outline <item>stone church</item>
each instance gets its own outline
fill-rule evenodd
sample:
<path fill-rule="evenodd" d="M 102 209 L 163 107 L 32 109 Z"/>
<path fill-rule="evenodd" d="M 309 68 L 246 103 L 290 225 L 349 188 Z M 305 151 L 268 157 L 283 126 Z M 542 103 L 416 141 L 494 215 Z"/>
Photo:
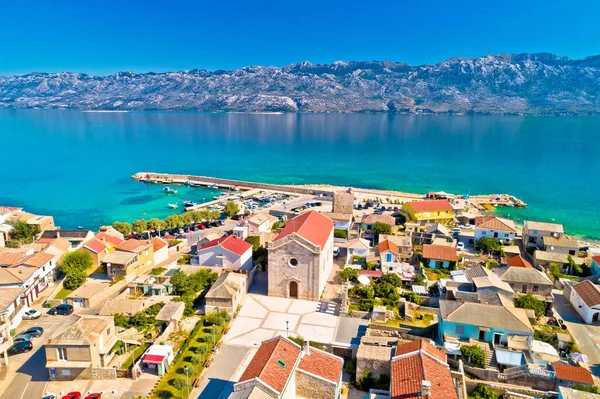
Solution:
<path fill-rule="evenodd" d="M 309 211 L 289 220 L 275 240 L 268 245 L 268 295 L 307 300 L 318 301 L 322 293 L 333 265 L 333 236 L 334 222 L 330 219 L 315 211 Z"/>

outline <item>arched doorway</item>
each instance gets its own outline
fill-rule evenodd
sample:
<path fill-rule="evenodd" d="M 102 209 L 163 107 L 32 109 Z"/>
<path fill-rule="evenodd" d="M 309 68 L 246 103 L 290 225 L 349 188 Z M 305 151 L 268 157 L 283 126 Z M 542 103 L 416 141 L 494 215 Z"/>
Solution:
<path fill-rule="evenodd" d="M 292 298 L 298 298 L 298 283 L 295 281 L 291 281 L 289 287 L 289 297 Z"/>

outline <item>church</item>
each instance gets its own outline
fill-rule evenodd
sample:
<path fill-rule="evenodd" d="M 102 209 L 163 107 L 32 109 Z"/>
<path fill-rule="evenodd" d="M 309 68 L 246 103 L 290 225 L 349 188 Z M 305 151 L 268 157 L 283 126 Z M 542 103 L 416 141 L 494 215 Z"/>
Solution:
<path fill-rule="evenodd" d="M 289 220 L 277 237 L 268 246 L 268 295 L 282 297 L 318 301 L 323 291 L 333 265 L 333 238 L 334 222 L 330 219 L 315 211 L 309 211 Z"/>

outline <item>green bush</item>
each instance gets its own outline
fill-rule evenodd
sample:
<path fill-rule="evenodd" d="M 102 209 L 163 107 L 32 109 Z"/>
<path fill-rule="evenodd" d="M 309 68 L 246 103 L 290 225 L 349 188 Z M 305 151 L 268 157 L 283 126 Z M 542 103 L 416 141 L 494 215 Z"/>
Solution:
<path fill-rule="evenodd" d="M 476 345 L 461 345 L 460 348 L 462 357 L 465 362 L 479 368 L 483 368 L 485 365 L 485 353 L 483 349 Z"/>
<path fill-rule="evenodd" d="M 297 344 L 302 347 L 303 347 L 304 343 L 304 338 L 301 336 L 291 336 L 287 338 L 289 339 Z M 316 341 L 309 341 L 309 346 L 322 350 L 324 350 L 324 345 Z"/>
<path fill-rule="evenodd" d="M 409 302 L 416 303 L 414 304 L 420 305 L 422 302 L 422 300 L 420 296 L 416 292 L 408 291 L 410 292 L 406 292 L 401 295 L 404 298 Z"/>
<path fill-rule="evenodd" d="M 230 318 L 229 314 L 225 311 L 221 311 L 217 312 L 213 312 L 205 316 L 204 320 L 203 321 L 205 326 L 211 326 L 213 325 L 220 326 L 226 323 L 230 320 Z"/>
<path fill-rule="evenodd" d="M 169 381 L 171 385 L 177 389 L 178 390 L 184 390 L 187 386 L 186 380 L 182 378 L 174 378 Z"/>
<path fill-rule="evenodd" d="M 514 303 L 515 307 L 520 308 L 530 309 L 534 310 L 536 316 L 544 315 L 547 310 L 547 303 L 544 301 L 538 299 L 529 294 L 525 295 L 517 296 L 514 299 Z"/>
<path fill-rule="evenodd" d="M 486 385 L 482 384 L 478 384 L 475 389 L 469 397 L 469 398 L 478 399 L 496 399 L 501 398 L 499 394 L 493 391 Z"/>
<path fill-rule="evenodd" d="M 384 223 L 378 222 L 376 222 L 373 226 L 373 231 L 374 235 L 378 237 L 379 235 L 384 234 L 388 235 L 392 233 L 392 227 L 389 225 Z"/>
<path fill-rule="evenodd" d="M 357 270 L 350 268 L 344 268 L 340 274 L 341 278 L 345 281 L 347 280 L 352 281 L 356 281 L 358 276 L 358 274 Z"/>
<path fill-rule="evenodd" d="M 150 273 L 150 274 L 155 276 L 160 275 L 165 271 L 168 269 L 161 267 L 160 267 L 153 269 Z"/>
<path fill-rule="evenodd" d="M 577 390 L 596 394 L 600 394 L 600 388 L 597 386 L 593 386 L 581 384 L 575 384 L 571 386 L 571 388 Z"/>
<path fill-rule="evenodd" d="M 251 237 L 247 237 L 245 241 L 251 244 L 252 244 L 253 248 L 252 249 L 253 253 L 257 251 L 261 246 L 260 241 L 260 237 L 258 236 L 249 236 Z"/>
<path fill-rule="evenodd" d="M 425 285 L 426 280 L 425 279 L 424 275 L 420 274 L 421 273 L 417 273 L 413 276 L 412 281 L 414 285 Z"/>
<path fill-rule="evenodd" d="M 78 251 L 71 252 L 65 255 L 63 259 L 61 260 L 59 268 L 64 274 L 68 275 L 76 271 L 84 272 L 93 265 L 93 260 L 89 252 L 82 250 L 76 250 Z"/>
<path fill-rule="evenodd" d="M 334 229 L 334 237 L 337 238 L 347 239 L 347 231 L 345 230 L 338 229 Z"/>
<path fill-rule="evenodd" d="M 355 287 L 351 288 L 348 292 L 348 295 L 353 298 L 373 299 L 374 297 L 374 290 L 371 286 L 368 286 L 364 287 Z"/>
<path fill-rule="evenodd" d="M 362 311 L 368 312 L 373 310 L 374 305 L 374 301 L 371 299 L 363 299 L 359 301 L 359 309 Z"/>
<path fill-rule="evenodd" d="M 85 282 L 86 278 L 85 272 L 78 270 L 73 270 L 67 275 L 63 283 L 64 288 L 70 290 L 74 290 L 78 288 Z"/>
<path fill-rule="evenodd" d="M 402 280 L 397 274 L 393 273 L 387 273 L 382 275 L 382 276 L 379 280 L 380 283 L 386 283 L 390 284 L 395 287 L 400 287 L 402 284 Z"/>
<path fill-rule="evenodd" d="M 477 247 L 489 253 L 493 253 L 498 252 L 500 251 L 502 247 L 500 241 L 497 239 L 490 237 L 483 237 L 477 241 Z"/>

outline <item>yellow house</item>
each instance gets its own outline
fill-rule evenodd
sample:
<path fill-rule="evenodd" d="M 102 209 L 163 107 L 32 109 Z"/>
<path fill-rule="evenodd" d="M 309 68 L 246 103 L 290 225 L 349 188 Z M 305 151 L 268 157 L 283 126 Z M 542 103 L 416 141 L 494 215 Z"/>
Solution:
<path fill-rule="evenodd" d="M 449 201 L 445 199 L 440 200 L 432 200 L 414 201 L 406 203 L 402 206 L 401 213 L 405 216 L 407 221 L 424 225 L 428 223 L 436 223 L 447 224 L 451 223 L 454 217 L 453 209 Z"/>
<path fill-rule="evenodd" d="M 109 254 L 103 258 L 101 263 L 107 267 L 107 274 L 113 279 L 120 274 L 126 277 L 131 275 L 136 276 L 149 272 L 155 265 L 154 258 L 154 252 L 153 245 L 147 241 L 130 239 L 123 242 L 115 247 L 115 252 Z"/>

